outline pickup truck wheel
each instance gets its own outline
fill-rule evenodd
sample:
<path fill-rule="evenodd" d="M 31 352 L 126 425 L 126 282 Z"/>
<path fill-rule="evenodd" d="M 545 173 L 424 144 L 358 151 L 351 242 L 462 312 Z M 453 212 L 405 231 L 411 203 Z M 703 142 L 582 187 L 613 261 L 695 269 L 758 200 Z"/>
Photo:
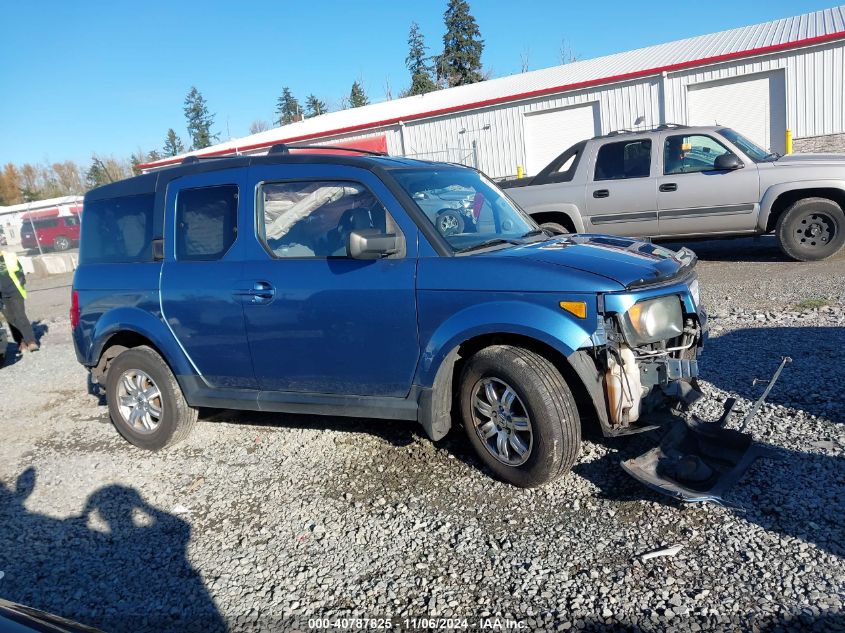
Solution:
<path fill-rule="evenodd" d="M 122 352 L 110 362 L 106 379 L 106 395 L 111 421 L 118 431 L 127 441 L 141 448 L 155 451 L 183 440 L 188 435 L 195 424 L 198 416 L 197 410 L 189 406 L 185 400 L 180 387 L 170 369 L 158 353 L 145 345 Z"/>
<path fill-rule="evenodd" d="M 798 261 L 810 261 L 826 259 L 836 253 L 845 243 L 845 214 L 840 206 L 833 201 L 825 198 L 812 197 L 799 200 L 792 204 L 781 216 L 778 220 L 775 231 L 782 251 L 788 256 Z"/>
<path fill-rule="evenodd" d="M 548 229 L 555 234 L 567 234 L 572 232 L 566 228 L 562 225 L 558 223 L 552 222 L 545 222 L 539 225 L 542 228 Z"/>
<path fill-rule="evenodd" d="M 580 443 L 580 422 L 572 394 L 564 379 L 552 363 L 535 353 L 519 347 L 500 345 L 482 349 L 467 361 L 462 376 L 460 401 L 464 426 L 470 442 L 481 459 L 500 480 L 521 487 L 534 487 L 554 480 L 568 472 L 576 459 Z"/>

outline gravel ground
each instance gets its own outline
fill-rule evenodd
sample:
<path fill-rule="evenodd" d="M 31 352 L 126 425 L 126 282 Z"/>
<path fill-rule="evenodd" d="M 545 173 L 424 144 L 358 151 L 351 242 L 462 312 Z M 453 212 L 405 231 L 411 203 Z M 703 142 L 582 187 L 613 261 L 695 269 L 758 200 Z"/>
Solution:
<path fill-rule="evenodd" d="M 776 459 L 759 460 L 729 496 L 731 508 L 707 504 L 682 505 L 652 493 L 622 473 L 617 463 L 646 449 L 656 436 L 585 441 L 573 474 L 540 490 L 524 491 L 496 482 L 482 471 L 459 431 L 434 445 L 411 423 L 229 412 L 208 413 L 185 443 L 158 454 L 143 453 L 124 442 L 111 427 L 105 408 L 86 391 L 86 375 L 73 356 L 67 319 L 67 278 L 50 278 L 31 284 L 30 316 L 47 328 L 43 350 L 0 369 L 3 441 L 0 445 L 0 595 L 113 631 L 308 629 L 308 617 L 391 617 L 394 628 L 412 628 L 404 617 L 451 616 L 470 629 L 508 617 L 525 629 L 738 630 L 845 630 L 845 409 L 841 352 L 845 347 L 845 258 L 810 265 L 781 262 L 765 240 L 692 244 L 699 253 L 703 296 L 713 315 L 711 339 L 701 363 L 708 400 L 696 404 L 694 412 L 708 419 L 718 417 L 725 397 L 735 396 L 744 410 L 760 392 L 751 379 L 770 376 L 785 353 L 794 359 L 750 428 L 756 439 L 773 448 Z M 642 553 L 674 544 L 684 547 L 674 556 L 641 561 Z"/>

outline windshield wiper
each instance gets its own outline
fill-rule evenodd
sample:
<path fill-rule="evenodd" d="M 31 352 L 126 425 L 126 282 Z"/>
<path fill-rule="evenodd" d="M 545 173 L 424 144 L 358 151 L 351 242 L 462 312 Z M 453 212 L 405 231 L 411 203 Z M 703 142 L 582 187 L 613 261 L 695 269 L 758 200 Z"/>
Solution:
<path fill-rule="evenodd" d="M 553 234 L 547 229 L 541 227 L 537 229 L 532 230 L 522 235 L 520 239 L 524 239 L 536 236 L 543 235 L 549 237 L 553 237 Z"/>
<path fill-rule="evenodd" d="M 778 159 L 783 156 L 779 153 L 775 152 L 774 153 L 770 153 L 765 156 L 763 160 L 770 160 L 774 161 L 778 160 Z"/>
<path fill-rule="evenodd" d="M 456 251 L 457 253 L 461 253 L 473 251 L 501 244 L 519 245 L 521 242 L 517 240 L 501 238 L 495 238 L 493 239 L 487 240 L 480 243 L 463 248 Z"/>

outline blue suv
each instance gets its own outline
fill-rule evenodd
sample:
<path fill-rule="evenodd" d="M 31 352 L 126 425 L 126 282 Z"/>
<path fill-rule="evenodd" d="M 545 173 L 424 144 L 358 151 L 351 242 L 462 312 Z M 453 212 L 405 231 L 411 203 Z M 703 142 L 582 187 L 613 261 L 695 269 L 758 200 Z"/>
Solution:
<path fill-rule="evenodd" d="M 634 433 L 652 426 L 657 411 L 695 397 L 696 357 L 703 339 L 704 315 L 699 308 L 694 254 L 627 238 L 595 235 L 553 235 L 540 228 L 482 173 L 461 166 L 365 154 L 307 154 L 277 145 L 265 156 L 186 160 L 182 165 L 103 186 L 86 194 L 79 263 L 73 286 L 71 317 L 77 358 L 105 390 L 111 421 L 123 437 L 138 447 L 157 451 L 186 437 L 197 420 L 197 407 L 417 420 L 432 440 L 443 438 L 458 420 L 481 459 L 497 477 L 519 486 L 537 486 L 565 474 L 577 458 L 583 421 L 594 420 L 606 437 Z"/>

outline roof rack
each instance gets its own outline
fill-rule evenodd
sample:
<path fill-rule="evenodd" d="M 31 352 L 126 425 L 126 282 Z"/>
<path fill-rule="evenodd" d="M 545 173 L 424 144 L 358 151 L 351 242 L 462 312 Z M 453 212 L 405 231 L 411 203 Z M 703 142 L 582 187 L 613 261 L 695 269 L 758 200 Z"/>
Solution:
<path fill-rule="evenodd" d="M 271 146 L 266 154 L 271 155 L 287 155 L 291 154 L 291 150 L 307 150 L 311 149 L 316 150 L 344 151 L 375 156 L 387 156 L 387 152 L 381 152 L 350 147 L 346 147 L 327 145 L 288 145 L 284 143 L 278 143 Z M 180 164 L 185 165 L 197 163 L 202 160 L 232 158 L 236 155 L 190 155 L 181 160 Z"/>
<path fill-rule="evenodd" d="M 289 153 L 289 150 L 309 149 L 320 150 L 345 151 L 375 156 L 387 156 L 387 153 L 378 151 L 361 149 L 352 147 L 348 147 L 328 145 L 296 145 L 276 144 L 278 145 L 273 145 L 268 153 Z M 275 152 L 273 150 L 276 148 L 284 148 L 288 152 L 282 151 L 280 149 Z"/>
<path fill-rule="evenodd" d="M 638 134 L 668 130 L 673 129 L 685 129 L 691 127 L 687 125 L 674 123 L 663 123 L 655 127 L 646 127 L 640 128 L 615 130 L 603 135 L 594 136 L 596 139 L 613 137 L 628 134 Z"/>

